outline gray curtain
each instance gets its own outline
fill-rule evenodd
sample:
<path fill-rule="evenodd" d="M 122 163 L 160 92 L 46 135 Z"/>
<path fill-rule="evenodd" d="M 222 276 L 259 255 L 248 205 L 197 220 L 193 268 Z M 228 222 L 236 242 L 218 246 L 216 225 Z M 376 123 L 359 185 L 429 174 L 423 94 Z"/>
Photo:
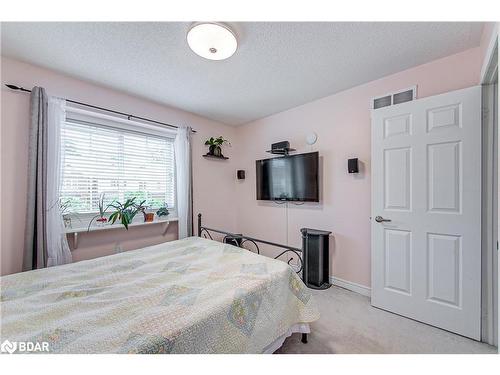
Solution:
<path fill-rule="evenodd" d="M 27 209 L 23 266 L 23 271 L 46 267 L 47 257 L 46 217 L 45 213 L 47 210 L 46 193 L 47 189 L 47 153 L 48 131 L 48 98 L 44 89 L 40 87 L 34 87 L 31 94 L 30 117 L 29 155 L 28 176 L 28 190 Z"/>

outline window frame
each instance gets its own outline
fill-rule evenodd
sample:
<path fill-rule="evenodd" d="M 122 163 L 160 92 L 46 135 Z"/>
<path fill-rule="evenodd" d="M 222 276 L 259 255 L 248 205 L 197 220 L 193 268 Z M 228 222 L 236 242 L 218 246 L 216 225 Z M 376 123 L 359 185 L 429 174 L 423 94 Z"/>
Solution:
<path fill-rule="evenodd" d="M 85 109 L 78 105 L 67 103 L 65 108 L 66 112 L 64 121 L 72 121 L 76 123 L 88 124 L 90 126 L 94 126 L 145 135 L 146 136 L 153 136 L 163 138 L 167 138 L 174 142 L 178 130 L 126 118 L 119 115 L 110 115 L 104 112 Z M 70 212 L 64 215 L 72 221 L 71 229 L 79 228 L 88 226 L 90 220 L 100 212 L 92 211 L 90 212 Z M 174 184 L 173 188 L 174 194 L 174 207 L 168 207 L 169 211 L 169 217 L 177 217 L 177 175 L 176 166 L 175 147 L 173 156 L 174 174 Z M 159 208 L 149 208 L 144 212 L 151 213 L 155 213 Z M 138 215 L 134 218 L 133 222 L 138 222 L 142 221 L 142 216 Z M 63 166 L 61 162 L 61 186 L 63 179 Z"/>

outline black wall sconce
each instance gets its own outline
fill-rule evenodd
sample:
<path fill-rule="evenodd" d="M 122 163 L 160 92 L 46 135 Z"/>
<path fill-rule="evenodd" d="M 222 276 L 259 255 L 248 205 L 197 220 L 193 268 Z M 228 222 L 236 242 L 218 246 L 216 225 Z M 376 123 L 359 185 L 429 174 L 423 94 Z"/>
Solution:
<path fill-rule="evenodd" d="M 245 178 L 245 170 L 237 170 L 237 179 L 240 180 L 244 180 Z"/>

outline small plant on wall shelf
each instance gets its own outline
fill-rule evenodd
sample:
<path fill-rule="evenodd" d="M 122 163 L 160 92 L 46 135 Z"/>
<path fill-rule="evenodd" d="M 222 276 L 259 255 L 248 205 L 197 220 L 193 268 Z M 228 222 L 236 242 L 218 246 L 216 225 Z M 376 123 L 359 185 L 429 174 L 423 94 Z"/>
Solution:
<path fill-rule="evenodd" d="M 230 142 L 222 137 L 223 136 L 220 136 L 215 138 L 213 137 L 209 138 L 205 143 L 206 146 L 209 146 L 209 151 L 207 155 L 223 158 L 224 157 L 222 153 L 222 145 L 226 145 L 230 146 Z"/>

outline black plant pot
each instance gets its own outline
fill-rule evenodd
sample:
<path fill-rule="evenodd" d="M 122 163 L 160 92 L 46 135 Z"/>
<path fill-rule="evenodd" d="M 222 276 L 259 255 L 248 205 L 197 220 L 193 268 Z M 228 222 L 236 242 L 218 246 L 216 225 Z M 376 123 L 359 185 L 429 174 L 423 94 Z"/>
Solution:
<path fill-rule="evenodd" d="M 209 148 L 209 155 L 215 156 L 217 157 L 221 157 L 222 155 L 221 147 L 216 145 L 210 145 Z"/>

